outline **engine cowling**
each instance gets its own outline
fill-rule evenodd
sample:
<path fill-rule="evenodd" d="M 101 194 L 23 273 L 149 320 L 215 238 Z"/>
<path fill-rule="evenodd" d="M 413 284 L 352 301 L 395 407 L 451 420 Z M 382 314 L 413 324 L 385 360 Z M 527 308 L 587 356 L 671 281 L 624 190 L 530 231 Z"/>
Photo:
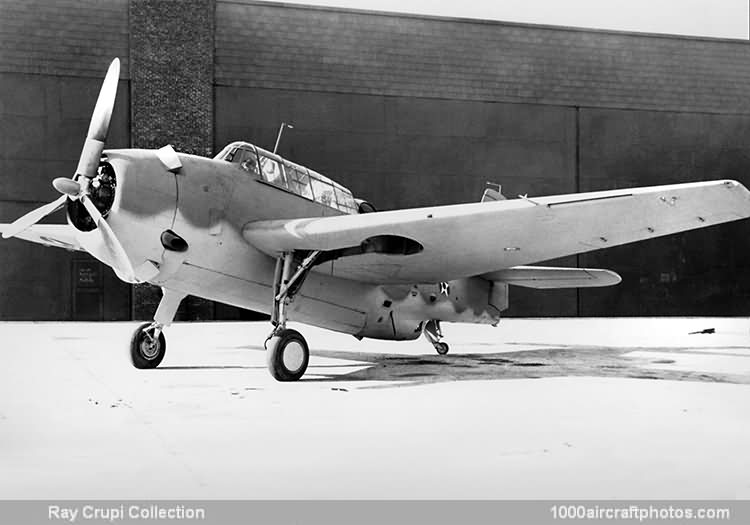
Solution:
<path fill-rule="evenodd" d="M 163 232 L 171 228 L 174 219 L 177 199 L 175 174 L 166 170 L 153 150 L 128 149 L 106 151 L 95 176 L 88 181 L 88 196 L 114 233 L 136 272 L 136 280 L 147 280 L 154 276 L 157 266 L 161 263 L 164 249 L 160 239 Z M 109 264 L 107 251 L 102 244 L 103 240 L 96 230 L 96 225 L 80 200 L 70 200 L 67 205 L 68 222 L 79 231 L 78 238 L 82 246 L 94 256 Z"/>

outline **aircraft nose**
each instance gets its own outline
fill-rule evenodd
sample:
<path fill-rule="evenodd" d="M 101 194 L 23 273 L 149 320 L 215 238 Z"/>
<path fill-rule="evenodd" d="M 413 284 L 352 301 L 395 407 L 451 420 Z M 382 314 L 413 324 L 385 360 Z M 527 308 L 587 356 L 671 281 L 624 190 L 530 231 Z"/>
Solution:
<path fill-rule="evenodd" d="M 114 150 L 105 152 L 116 183 L 110 184 L 105 179 L 94 189 L 96 197 L 101 202 L 112 202 L 107 210 L 106 221 L 112 229 L 132 264 L 135 280 L 140 281 L 149 281 L 158 275 L 160 266 L 164 264 L 163 260 L 165 249 L 162 239 L 164 232 L 172 228 L 177 202 L 175 174 L 165 170 L 156 152 L 152 150 Z"/>

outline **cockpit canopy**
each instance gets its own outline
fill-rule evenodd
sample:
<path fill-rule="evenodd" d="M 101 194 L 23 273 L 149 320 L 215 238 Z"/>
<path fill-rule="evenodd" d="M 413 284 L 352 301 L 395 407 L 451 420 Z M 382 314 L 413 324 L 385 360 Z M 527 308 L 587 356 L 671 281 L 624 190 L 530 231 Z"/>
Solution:
<path fill-rule="evenodd" d="M 333 208 L 348 214 L 354 214 L 358 212 L 358 206 L 351 192 L 341 185 L 318 173 L 289 161 L 246 142 L 234 142 L 225 147 L 215 158 L 237 164 L 247 172 L 258 177 L 262 180 L 298 195 Z"/>

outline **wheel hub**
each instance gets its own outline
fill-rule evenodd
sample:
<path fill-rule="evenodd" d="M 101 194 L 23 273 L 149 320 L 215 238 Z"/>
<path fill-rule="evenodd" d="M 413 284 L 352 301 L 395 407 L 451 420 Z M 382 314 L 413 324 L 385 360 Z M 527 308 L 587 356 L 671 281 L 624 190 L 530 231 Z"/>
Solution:
<path fill-rule="evenodd" d="M 296 372 L 304 365 L 304 350 L 301 344 L 296 341 L 291 341 L 284 350 L 282 358 L 284 366 L 291 372 Z"/>
<path fill-rule="evenodd" d="M 152 338 L 149 334 L 145 334 L 140 344 L 140 350 L 143 357 L 149 360 L 154 359 L 158 355 L 160 346 L 158 340 Z"/>

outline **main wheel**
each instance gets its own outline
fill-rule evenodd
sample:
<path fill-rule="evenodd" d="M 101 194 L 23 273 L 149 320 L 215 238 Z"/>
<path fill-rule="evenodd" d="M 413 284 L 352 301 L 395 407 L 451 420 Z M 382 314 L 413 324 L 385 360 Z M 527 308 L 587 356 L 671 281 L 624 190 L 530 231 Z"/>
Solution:
<path fill-rule="evenodd" d="M 133 334 L 131 341 L 130 352 L 132 362 L 134 366 L 139 369 L 150 369 L 155 368 L 160 364 L 164 357 L 166 350 L 166 341 L 164 335 L 160 332 L 159 337 L 154 339 L 146 330 L 153 323 L 144 323 L 137 328 Z"/>
<path fill-rule="evenodd" d="M 438 354 L 441 355 L 445 355 L 447 354 L 449 350 L 449 346 L 447 343 L 443 342 L 439 342 L 435 344 L 435 348 Z"/>
<path fill-rule="evenodd" d="M 267 362 L 270 373 L 277 381 L 295 381 L 301 378 L 305 372 L 308 365 L 309 357 L 309 350 L 306 342 L 303 336 L 297 331 L 290 329 L 283 329 L 269 341 L 267 348 Z"/>

